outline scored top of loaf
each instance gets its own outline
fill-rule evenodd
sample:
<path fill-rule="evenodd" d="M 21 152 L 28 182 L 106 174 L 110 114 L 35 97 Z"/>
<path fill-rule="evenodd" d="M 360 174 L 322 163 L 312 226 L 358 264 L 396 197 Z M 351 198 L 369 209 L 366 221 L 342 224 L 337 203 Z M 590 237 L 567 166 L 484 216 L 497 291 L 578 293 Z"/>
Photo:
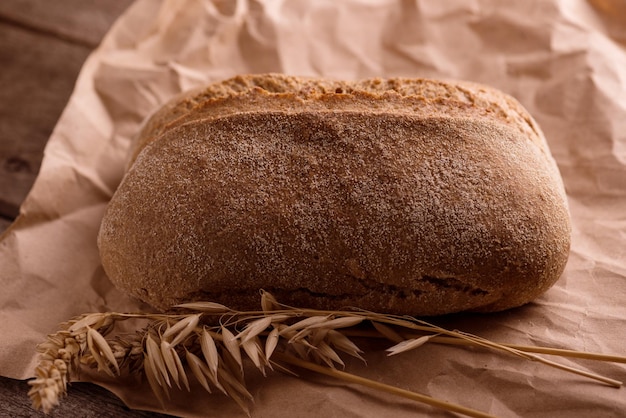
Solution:
<path fill-rule="evenodd" d="M 138 155 L 145 146 L 169 130 L 195 120 L 203 120 L 256 111 L 320 111 L 338 109 L 345 111 L 408 114 L 425 117 L 441 116 L 452 117 L 479 117 L 508 125 L 520 130 L 523 135 L 547 152 L 547 146 L 541 130 L 525 109 L 513 98 L 493 88 L 469 82 L 400 78 L 385 79 L 375 78 L 357 81 L 340 81 L 275 74 L 258 74 L 237 76 L 202 88 L 186 92 L 174 98 L 149 117 L 132 144 L 129 155 L 128 168 L 132 165 Z"/>

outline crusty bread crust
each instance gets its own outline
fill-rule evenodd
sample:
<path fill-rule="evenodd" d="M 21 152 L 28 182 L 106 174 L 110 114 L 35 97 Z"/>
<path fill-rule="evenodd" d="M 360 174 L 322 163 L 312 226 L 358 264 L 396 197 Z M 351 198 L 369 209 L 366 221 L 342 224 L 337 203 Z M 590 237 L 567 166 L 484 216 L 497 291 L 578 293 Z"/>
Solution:
<path fill-rule="evenodd" d="M 378 106 L 386 107 L 388 111 L 427 117 L 440 115 L 476 117 L 488 118 L 520 129 L 529 139 L 547 147 L 540 129 L 528 113 L 515 99 L 495 89 L 465 81 L 447 81 L 427 79 L 409 79 L 405 78 L 383 79 L 378 78 L 355 81 L 346 81 L 297 77 L 280 74 L 262 74 L 258 75 L 241 75 L 206 87 L 185 92 L 164 105 L 148 118 L 131 146 L 129 166 L 133 163 L 139 152 L 150 142 L 166 131 L 194 119 L 218 117 L 237 113 L 261 110 L 267 110 L 267 106 L 284 111 L 288 110 L 285 105 L 274 101 L 285 94 L 306 102 L 306 108 L 323 109 L 332 106 L 339 96 L 345 100 L 353 99 L 358 110 L 367 109 L 374 104 L 368 101 L 378 99 Z M 358 96 L 363 100 L 354 100 Z M 339 104 L 346 105 L 346 101 Z"/>
<path fill-rule="evenodd" d="M 397 314 L 432 315 L 468 310 L 495 311 L 525 304 L 549 288 L 560 277 L 568 257 L 570 241 L 569 215 L 562 183 L 541 131 L 523 108 L 513 98 L 483 86 L 427 80 L 370 80 L 349 83 L 264 74 L 227 80 L 173 101 L 144 125 L 131 154 L 130 169 L 108 207 L 98 236 L 103 267 L 116 286 L 162 310 L 187 300 L 209 299 L 240 309 L 257 308 L 259 288 L 272 292 L 281 302 L 324 309 L 337 309 L 348 306 Z"/>

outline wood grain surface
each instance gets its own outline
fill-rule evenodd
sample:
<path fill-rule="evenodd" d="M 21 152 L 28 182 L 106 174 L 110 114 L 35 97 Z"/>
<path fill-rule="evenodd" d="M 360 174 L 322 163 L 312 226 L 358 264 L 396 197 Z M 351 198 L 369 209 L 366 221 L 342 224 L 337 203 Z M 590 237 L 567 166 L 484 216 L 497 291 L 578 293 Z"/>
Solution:
<path fill-rule="evenodd" d="M 76 78 L 84 61 L 116 19 L 130 4 L 133 0 L 0 0 L 0 232 L 4 231 L 18 214 L 20 206 L 36 178 L 42 159 L 45 145 L 73 89 Z M 71 386 L 68 396 L 46 417 L 165 417 L 165 415 L 129 410 L 121 401 L 104 389 L 92 384 L 76 383 Z M 24 381 L 0 377 L 0 417 L 45 417 L 43 413 L 34 411 L 27 396 L 28 384 Z"/>

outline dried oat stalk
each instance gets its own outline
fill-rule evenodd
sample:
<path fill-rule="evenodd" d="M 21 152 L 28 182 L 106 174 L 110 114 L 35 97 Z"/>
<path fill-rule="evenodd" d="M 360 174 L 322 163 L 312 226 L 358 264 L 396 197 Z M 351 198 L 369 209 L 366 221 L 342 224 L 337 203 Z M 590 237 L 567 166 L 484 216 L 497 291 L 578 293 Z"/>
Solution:
<path fill-rule="evenodd" d="M 363 360 L 361 349 L 351 340 L 352 336 L 388 339 L 395 344 L 386 350 L 390 356 L 412 350 L 430 342 L 477 346 L 501 351 L 600 381 L 618 388 L 622 382 L 562 365 L 535 354 L 539 353 L 625 362 L 626 358 L 563 350 L 498 344 L 466 333 L 447 330 L 417 319 L 362 311 L 325 311 L 295 308 L 280 304 L 268 292 L 261 292 L 261 311 L 239 312 L 214 302 L 196 302 L 179 305 L 174 314 L 147 314 L 95 313 L 82 315 L 62 325 L 60 330 L 37 347 L 42 356 L 29 392 L 34 408 L 49 412 L 67 392 L 68 382 L 80 375 L 81 367 L 90 367 L 111 376 L 139 374 L 145 376 L 156 398 L 164 405 L 171 390 L 190 390 L 190 379 L 195 379 L 208 393 L 220 392 L 231 398 L 248 414 L 252 396 L 245 385 L 244 362 L 251 362 L 263 375 L 272 370 L 289 372 L 289 366 L 312 370 L 468 416 L 485 417 L 489 415 L 465 407 L 371 381 L 340 370 L 345 366 L 342 357 L 347 355 Z M 128 320 L 148 320 L 148 325 L 131 335 L 115 335 L 115 324 Z"/>

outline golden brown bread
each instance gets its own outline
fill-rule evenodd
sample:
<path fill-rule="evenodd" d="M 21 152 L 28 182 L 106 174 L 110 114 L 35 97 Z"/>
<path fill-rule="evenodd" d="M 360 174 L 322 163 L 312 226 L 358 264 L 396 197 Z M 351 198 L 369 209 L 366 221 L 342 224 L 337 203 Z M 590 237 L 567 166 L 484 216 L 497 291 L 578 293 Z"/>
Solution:
<path fill-rule="evenodd" d="M 130 152 L 129 170 L 106 210 L 98 240 L 103 266 L 114 285 L 162 310 L 187 300 L 214 300 L 239 309 L 257 308 L 260 288 L 270 291 L 283 303 L 335 310 L 347 306 L 398 314 L 431 315 L 469 310 L 492 311 L 523 305 L 549 288 L 562 273 L 569 253 L 570 227 L 566 199 L 559 174 L 539 127 L 515 100 L 495 90 L 474 84 L 417 79 L 372 80 L 345 82 L 270 75 L 236 77 L 186 95 L 165 106 L 147 121 Z"/>

